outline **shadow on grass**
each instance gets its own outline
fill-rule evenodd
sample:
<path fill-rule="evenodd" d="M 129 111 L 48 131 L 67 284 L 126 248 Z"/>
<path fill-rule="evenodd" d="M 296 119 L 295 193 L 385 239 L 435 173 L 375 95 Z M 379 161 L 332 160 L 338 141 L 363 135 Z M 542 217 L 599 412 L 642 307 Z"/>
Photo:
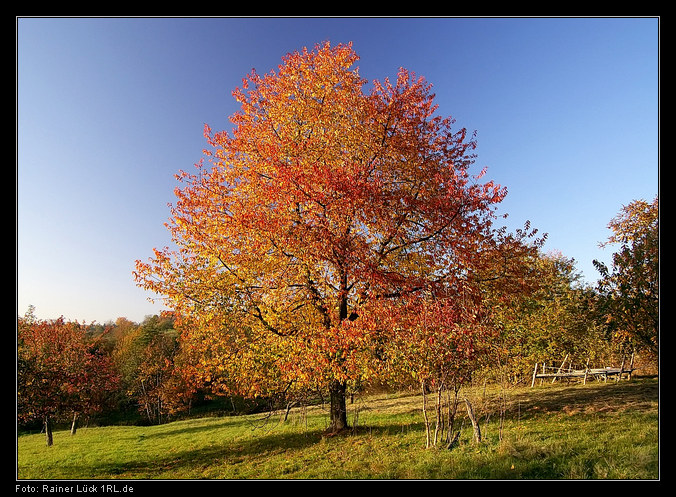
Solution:
<path fill-rule="evenodd" d="M 248 429 L 252 431 L 259 429 L 265 429 L 264 427 L 269 425 L 273 426 L 278 423 L 270 417 L 267 421 L 262 414 L 260 419 L 253 419 L 249 416 L 236 416 L 214 417 L 202 418 L 196 422 L 205 421 L 197 426 L 195 420 L 180 421 L 162 425 L 152 425 L 151 429 L 148 433 L 144 433 L 143 437 L 147 440 L 169 438 L 178 435 L 197 435 L 201 433 L 212 432 L 217 433 L 221 430 L 234 430 L 242 432 Z M 135 435 L 131 438 L 135 439 L 139 436 Z"/>
<path fill-rule="evenodd" d="M 144 455 L 117 462 L 102 461 L 82 467 L 72 462 L 73 474 L 87 475 L 94 479 L 120 478 L 139 479 L 189 479 L 211 478 L 215 475 L 234 475 L 226 478 L 258 478 L 254 473 L 257 465 L 265 465 L 268 459 L 287 453 L 292 459 L 295 453 L 314 447 L 324 439 L 332 441 L 353 436 L 394 437 L 405 434 L 423 443 L 425 430 L 422 420 L 403 424 L 377 417 L 337 435 L 330 436 L 321 429 L 288 429 L 270 418 L 269 425 L 255 429 L 256 421 L 249 418 L 226 417 L 209 420 L 197 425 L 183 421 L 145 434 L 147 440 L 176 437 L 176 445 L 161 454 Z M 549 385 L 522 391 L 511 396 L 507 417 L 524 420 L 540 415 L 560 412 L 573 413 L 623 412 L 629 409 L 648 410 L 655 408 L 659 392 L 657 380 L 639 380 L 627 382 L 580 385 Z M 452 478 L 509 479 L 518 478 L 537 479 L 562 477 L 554 467 L 573 455 L 566 449 L 558 446 L 539 456 L 520 461 L 522 466 L 515 471 L 508 465 L 502 464 L 453 470 Z M 593 473 L 591 466 L 586 469 L 584 460 L 578 459 L 578 472 L 585 476 Z M 208 440 L 197 445 L 186 446 L 186 441 L 193 437 Z M 406 408 L 408 400 L 395 400 L 401 407 Z M 470 451 L 462 456 L 473 457 Z M 504 454 L 501 458 L 510 459 L 510 455 Z M 438 470 L 445 474 L 450 468 Z"/>
<path fill-rule="evenodd" d="M 234 465 L 241 463 L 249 464 L 262 458 L 288 451 L 302 450 L 318 443 L 323 436 L 323 432 L 317 431 L 278 433 L 263 432 L 249 436 L 233 437 L 225 439 L 219 431 L 225 427 L 213 425 L 209 427 L 187 427 L 160 434 L 158 436 L 181 436 L 210 430 L 214 431 L 214 443 L 188 448 L 178 446 L 164 454 L 117 462 L 100 462 L 80 468 L 73 464 L 73 474 L 89 474 L 91 479 L 105 479 L 119 477 L 134 479 L 185 479 L 200 479 L 200 473 L 212 467 Z M 147 436 L 149 441 L 154 436 Z"/>
<path fill-rule="evenodd" d="M 533 388 L 515 395 L 511 398 L 509 410 L 512 417 L 528 418 L 538 414 L 562 412 L 569 414 L 582 413 L 615 413 L 630 410 L 636 410 L 640 411 L 650 409 L 658 402 L 659 388 L 657 379 L 641 379 L 637 380 L 614 382 L 600 382 L 584 385 L 549 385 Z"/>

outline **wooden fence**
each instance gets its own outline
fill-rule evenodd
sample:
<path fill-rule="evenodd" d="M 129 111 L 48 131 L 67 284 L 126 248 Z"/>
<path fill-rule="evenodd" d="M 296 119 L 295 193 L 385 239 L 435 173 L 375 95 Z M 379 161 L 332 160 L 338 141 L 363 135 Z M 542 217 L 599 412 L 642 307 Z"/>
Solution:
<path fill-rule="evenodd" d="M 625 373 L 629 379 L 634 370 L 633 365 L 633 354 L 629 366 L 625 368 L 625 360 L 623 359 L 620 367 L 589 368 L 588 362 L 584 369 L 574 369 L 570 364 L 566 369 L 565 364 L 568 356 L 563 361 L 560 366 L 547 366 L 546 363 L 540 364 L 536 363 L 534 368 L 531 387 L 533 387 L 537 379 L 543 380 L 552 378 L 552 384 L 558 379 L 581 379 L 586 384 L 588 379 L 600 380 L 607 381 L 609 377 L 619 381 Z"/>

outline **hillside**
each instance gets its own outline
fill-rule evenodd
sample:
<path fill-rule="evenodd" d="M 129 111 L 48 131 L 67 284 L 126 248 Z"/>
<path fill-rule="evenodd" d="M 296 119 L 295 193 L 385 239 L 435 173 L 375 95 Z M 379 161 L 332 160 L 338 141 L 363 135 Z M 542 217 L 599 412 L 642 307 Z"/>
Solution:
<path fill-rule="evenodd" d="M 154 426 L 81 428 L 74 437 L 66 431 L 54 433 L 54 446 L 46 448 L 42 434 L 22 435 L 17 438 L 18 479 L 293 479 L 655 479 L 659 478 L 658 379 L 638 379 L 630 381 L 568 385 L 549 385 L 508 390 L 501 440 L 499 427 L 498 392 L 495 388 L 468 390 L 463 393 L 473 399 L 484 437 L 478 446 L 472 440 L 471 424 L 463 419 L 459 445 L 450 450 L 438 447 L 426 449 L 420 396 L 412 394 L 381 394 L 358 399 L 350 405 L 349 420 L 355 429 L 337 436 L 325 436 L 328 418 L 323 406 L 293 410 L 285 423 L 284 412 L 234 417 L 203 417 Z"/>

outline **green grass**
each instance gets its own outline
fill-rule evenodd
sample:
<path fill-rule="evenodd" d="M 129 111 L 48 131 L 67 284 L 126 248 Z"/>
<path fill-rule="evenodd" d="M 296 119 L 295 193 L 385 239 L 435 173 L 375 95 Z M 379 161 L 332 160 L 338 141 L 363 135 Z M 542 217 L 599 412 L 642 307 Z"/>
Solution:
<path fill-rule="evenodd" d="M 20 435 L 17 440 L 17 477 L 21 479 L 459 479 L 659 479 L 658 384 L 657 379 L 636 379 L 631 381 L 571 385 L 556 385 L 510 390 L 502 440 L 498 436 L 498 415 L 494 408 L 497 389 L 471 391 L 481 422 L 484 438 L 480 445 L 473 443 L 469 423 L 465 421 L 459 445 L 451 450 L 440 448 L 426 449 L 420 399 L 417 395 L 380 395 L 365 398 L 350 406 L 350 419 L 357 427 L 348 433 L 332 436 L 326 436 L 327 415 L 325 409 L 318 407 L 295 411 L 284 424 L 281 412 L 271 416 L 209 417 L 179 421 L 158 426 L 81 428 L 74 437 L 67 431 L 54 432 L 54 446 L 46 447 L 43 434 Z"/>

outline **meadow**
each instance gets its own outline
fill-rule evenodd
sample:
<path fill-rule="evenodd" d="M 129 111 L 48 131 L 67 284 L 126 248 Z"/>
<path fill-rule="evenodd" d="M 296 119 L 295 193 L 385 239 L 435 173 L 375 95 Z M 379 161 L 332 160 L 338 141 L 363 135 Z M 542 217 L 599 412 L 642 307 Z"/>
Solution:
<path fill-rule="evenodd" d="M 506 391 L 478 386 L 460 393 L 473 399 L 483 436 L 479 444 L 473 440 L 471 423 L 459 418 L 456 426 L 461 427 L 459 443 L 451 449 L 439 446 L 425 449 L 425 435 L 420 394 L 405 392 L 364 396 L 348 406 L 352 430 L 333 436 L 327 435 L 328 416 L 327 405 L 293 409 L 285 421 L 285 412 L 237 416 L 208 416 L 152 426 L 83 427 L 72 437 L 68 431 L 55 431 L 53 446 L 47 448 L 43 434 L 19 434 L 17 438 L 17 479 L 22 480 L 92 480 L 355 479 L 564 480 L 612 479 L 617 480 L 659 480 L 659 386 L 657 378 L 637 378 L 630 380 L 576 384 L 546 384 L 532 388 L 513 388 Z M 498 397 L 507 399 L 504 416 L 499 416 Z"/>

